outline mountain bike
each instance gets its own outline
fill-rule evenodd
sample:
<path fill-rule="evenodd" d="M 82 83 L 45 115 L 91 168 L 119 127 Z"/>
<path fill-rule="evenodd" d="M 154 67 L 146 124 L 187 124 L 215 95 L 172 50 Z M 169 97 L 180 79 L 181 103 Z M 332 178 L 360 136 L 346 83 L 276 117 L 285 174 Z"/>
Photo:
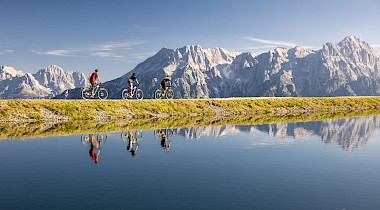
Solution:
<path fill-rule="evenodd" d="M 166 89 L 165 94 L 164 92 L 163 94 L 161 89 L 158 89 L 156 90 L 154 95 L 155 99 L 165 99 L 163 98 L 169 99 L 173 99 L 174 95 L 174 91 L 171 88 L 171 86 L 167 86 Z"/>
<path fill-rule="evenodd" d="M 95 134 L 82 134 L 81 137 L 81 143 L 84 144 L 89 144 L 92 138 L 95 139 L 100 142 L 106 142 L 107 138 L 108 140 L 108 135 L 105 133 L 99 133 L 98 135 L 97 133 L 95 138 Z"/>
<path fill-rule="evenodd" d="M 131 99 L 135 96 L 136 99 L 143 99 L 143 92 L 142 90 L 137 88 L 138 85 L 133 87 L 132 91 L 129 89 L 124 89 L 122 92 L 122 98 L 125 99 Z"/>
<path fill-rule="evenodd" d="M 154 134 L 155 138 L 160 139 L 162 135 L 163 134 L 169 137 L 172 137 L 174 132 L 173 131 L 172 129 L 168 128 L 164 129 L 158 129 L 154 130 Z"/>
<path fill-rule="evenodd" d="M 123 141 L 128 141 L 128 137 L 129 133 L 132 133 L 133 137 L 137 139 L 137 140 L 141 139 L 143 135 L 142 131 L 125 131 L 121 133 L 122 142 Z"/>
<path fill-rule="evenodd" d="M 106 99 L 108 96 L 108 92 L 105 88 L 101 88 L 100 85 L 101 84 L 96 84 L 96 85 L 93 89 L 93 91 L 91 91 L 91 87 L 84 88 L 82 91 L 82 98 L 86 100 L 89 99 L 94 98 L 94 97 L 96 94 L 99 99 Z"/>

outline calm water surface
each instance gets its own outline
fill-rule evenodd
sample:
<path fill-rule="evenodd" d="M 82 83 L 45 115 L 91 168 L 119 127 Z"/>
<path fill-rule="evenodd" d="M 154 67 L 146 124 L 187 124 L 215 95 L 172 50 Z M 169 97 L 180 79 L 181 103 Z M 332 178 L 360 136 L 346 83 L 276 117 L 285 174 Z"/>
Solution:
<path fill-rule="evenodd" d="M 21 140 L 0 140 L 0 209 L 7 209 L 156 209 L 380 209 L 380 136 L 379 132 L 380 117 L 373 116 L 315 122 L 244 126 L 234 125 L 171 129 L 163 130 L 169 139 L 162 142 L 159 130 L 129 131 L 138 139 L 129 149 L 128 131 L 93 135 L 94 138 L 107 136 L 99 145 L 93 140 L 93 155 L 88 134 L 59 137 L 40 138 Z"/>

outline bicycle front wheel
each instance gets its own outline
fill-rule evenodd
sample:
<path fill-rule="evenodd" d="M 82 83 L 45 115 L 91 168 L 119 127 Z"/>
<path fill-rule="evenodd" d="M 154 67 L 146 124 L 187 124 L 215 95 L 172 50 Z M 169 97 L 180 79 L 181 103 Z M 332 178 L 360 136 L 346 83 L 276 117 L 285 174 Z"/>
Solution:
<path fill-rule="evenodd" d="M 154 95 L 155 99 L 161 99 L 162 98 L 161 91 L 162 90 L 156 90 Z"/>
<path fill-rule="evenodd" d="M 91 98 L 92 94 L 90 90 L 90 88 L 84 88 L 82 91 L 82 98 L 86 100 Z"/>
<path fill-rule="evenodd" d="M 99 133 L 97 136 L 97 140 L 100 141 L 105 142 L 108 138 L 107 134 L 105 133 Z"/>
<path fill-rule="evenodd" d="M 143 91 L 141 89 L 137 89 L 136 94 L 136 99 L 143 99 Z"/>
<path fill-rule="evenodd" d="M 98 95 L 99 99 L 106 99 L 108 96 L 108 91 L 104 88 L 100 88 L 98 92 Z"/>
<path fill-rule="evenodd" d="M 173 99 L 174 97 L 174 91 L 170 89 L 168 90 L 167 90 L 166 94 L 166 98 L 169 99 Z"/>

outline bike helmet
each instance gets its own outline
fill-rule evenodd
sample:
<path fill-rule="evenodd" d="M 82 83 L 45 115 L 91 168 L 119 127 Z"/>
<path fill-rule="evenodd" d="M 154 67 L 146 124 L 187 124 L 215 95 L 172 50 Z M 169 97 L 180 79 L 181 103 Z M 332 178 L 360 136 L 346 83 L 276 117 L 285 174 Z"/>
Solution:
<path fill-rule="evenodd" d="M 163 79 L 170 81 L 171 79 L 169 75 L 165 75 L 167 76 Z"/>

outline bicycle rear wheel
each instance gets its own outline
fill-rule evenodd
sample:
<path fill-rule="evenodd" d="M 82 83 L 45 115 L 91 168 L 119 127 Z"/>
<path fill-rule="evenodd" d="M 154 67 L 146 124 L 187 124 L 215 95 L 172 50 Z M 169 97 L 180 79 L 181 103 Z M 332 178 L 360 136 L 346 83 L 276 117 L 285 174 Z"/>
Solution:
<path fill-rule="evenodd" d="M 155 99 L 161 99 L 162 97 L 161 90 L 156 90 L 154 96 Z"/>
<path fill-rule="evenodd" d="M 100 88 L 98 92 L 98 95 L 99 99 L 106 99 L 108 96 L 108 91 L 104 88 Z"/>
<path fill-rule="evenodd" d="M 82 98 L 86 100 L 91 98 L 92 94 L 90 90 L 90 88 L 84 88 L 82 91 Z"/>
<path fill-rule="evenodd" d="M 174 91 L 170 89 L 168 90 L 167 90 L 166 94 L 166 98 L 169 99 L 173 99 L 174 97 Z"/>
<path fill-rule="evenodd" d="M 124 89 L 122 92 L 122 99 L 128 99 L 129 97 L 129 90 L 128 89 Z"/>
<path fill-rule="evenodd" d="M 122 132 L 121 135 L 122 141 L 128 141 L 128 137 L 129 131 L 124 131 L 126 132 Z"/>
<path fill-rule="evenodd" d="M 90 140 L 90 136 L 87 134 L 82 134 L 81 139 L 81 143 L 84 144 L 88 144 Z"/>
<path fill-rule="evenodd" d="M 136 99 L 140 99 L 138 100 L 143 99 L 143 91 L 141 89 L 137 89 L 136 92 Z"/>

